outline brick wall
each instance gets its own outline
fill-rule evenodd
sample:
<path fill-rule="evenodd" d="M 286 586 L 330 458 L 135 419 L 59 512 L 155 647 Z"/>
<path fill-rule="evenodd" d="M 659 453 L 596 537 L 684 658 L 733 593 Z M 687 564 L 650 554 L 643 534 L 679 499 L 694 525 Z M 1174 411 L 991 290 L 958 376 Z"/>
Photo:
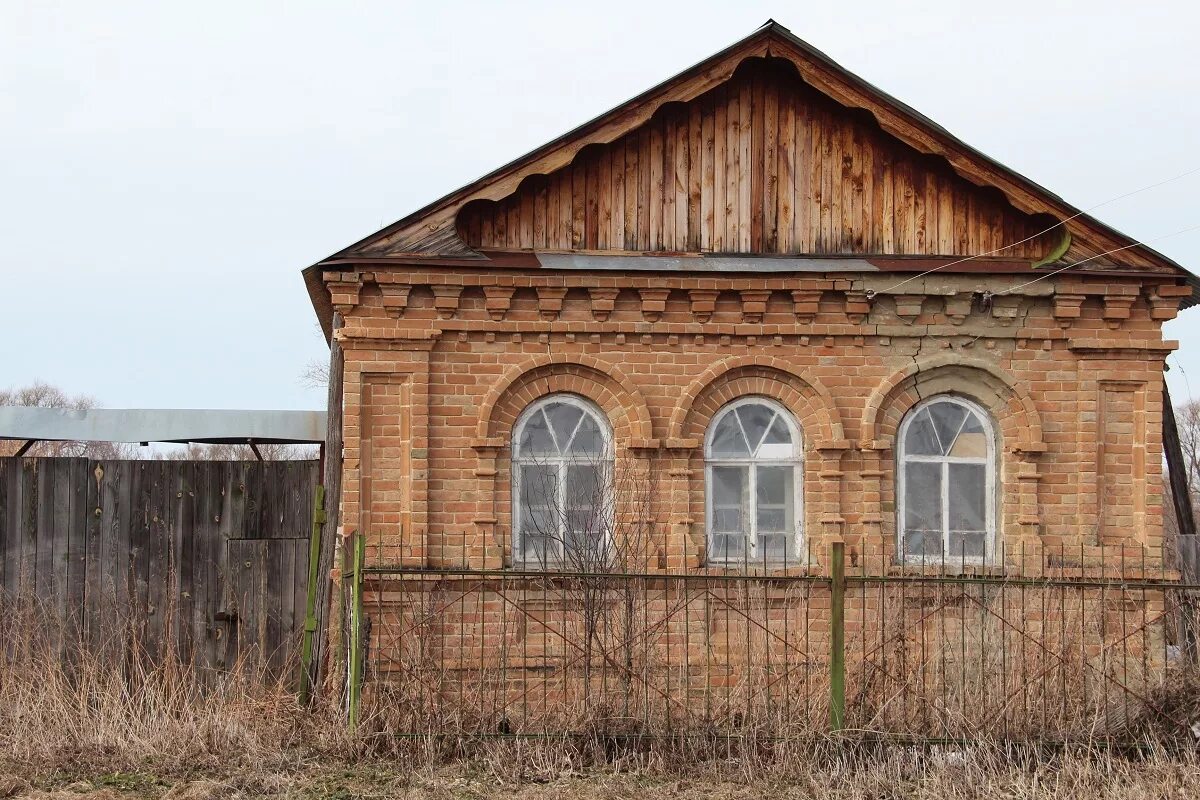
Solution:
<path fill-rule="evenodd" d="M 923 396 L 955 391 L 988 409 L 999 431 L 999 532 L 1006 552 L 1095 560 L 1101 553 L 1140 557 L 1161 545 L 1163 505 L 1160 402 L 1164 359 L 1174 345 L 1161 341 L 1161 322 L 1173 317 L 1185 288 L 1166 275 L 1052 278 L 1022 287 L 1028 276 L 930 276 L 889 294 L 895 275 L 761 277 L 733 274 L 704 276 L 389 267 L 325 275 L 333 305 L 345 315 L 345 420 L 344 531 L 363 531 L 386 559 L 411 565 L 500 567 L 511 563 L 509 437 L 515 418 L 535 398 L 557 390 L 582 395 L 601 407 L 612 425 L 618 460 L 656 475 L 644 568 L 700 568 L 705 554 L 703 438 L 707 422 L 724 403 L 743 394 L 768 395 L 792 410 L 802 429 L 805 449 L 803 524 L 808 556 L 819 568 L 832 539 L 845 539 L 850 559 L 887 561 L 895 540 L 894 436 L 906 411 Z"/>

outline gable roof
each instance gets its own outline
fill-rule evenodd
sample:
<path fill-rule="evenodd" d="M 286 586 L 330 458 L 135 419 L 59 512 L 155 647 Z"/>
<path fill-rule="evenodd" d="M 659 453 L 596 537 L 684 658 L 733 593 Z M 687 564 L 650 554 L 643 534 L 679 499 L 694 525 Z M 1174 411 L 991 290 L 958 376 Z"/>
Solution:
<path fill-rule="evenodd" d="M 568 166 L 585 147 L 612 141 L 647 123 L 659 108 L 670 102 L 688 102 L 730 80 L 741 63 L 750 58 L 785 59 L 793 64 L 803 82 L 842 106 L 868 112 L 883 131 L 916 151 L 942 158 L 955 173 L 974 184 L 998 189 L 1013 207 L 1027 214 L 1048 214 L 1063 222 L 1063 227 L 1075 240 L 1087 242 L 1081 253 L 1091 258 L 1117 249 L 1113 263 L 1135 269 L 1187 273 L 1181 265 L 1072 206 L 1058 196 L 970 146 L 924 115 L 845 69 L 774 21 L 770 21 L 743 39 L 638 96 L 334 254 L 304 271 L 315 304 L 324 293 L 318 273 L 327 268 L 343 268 L 349 264 L 409 263 L 478 264 L 498 263 L 498 258 L 475 251 L 460 238 L 456 225 L 459 210 L 474 200 L 500 200 L 514 193 L 527 177 L 549 174 Z"/>

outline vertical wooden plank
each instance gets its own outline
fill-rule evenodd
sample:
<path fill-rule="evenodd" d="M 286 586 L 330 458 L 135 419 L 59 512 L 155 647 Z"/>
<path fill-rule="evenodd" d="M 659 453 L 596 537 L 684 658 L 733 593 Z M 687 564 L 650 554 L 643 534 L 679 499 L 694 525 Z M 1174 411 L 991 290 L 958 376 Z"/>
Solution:
<path fill-rule="evenodd" d="M 913 232 L 913 252 L 919 254 L 928 252 L 926 248 L 926 231 L 927 227 L 926 210 L 926 184 L 929 174 L 926 170 L 918 168 L 912 173 L 913 191 L 913 216 L 912 220 Z"/>
<path fill-rule="evenodd" d="M 816 231 L 819 227 L 819 203 L 816 199 L 816 194 L 819 189 L 819 181 L 814 182 L 815 166 L 814 136 L 815 124 L 811 107 L 807 102 L 797 105 L 795 167 L 797 175 L 797 195 L 795 215 L 795 251 L 802 254 L 815 252 Z"/>
<path fill-rule="evenodd" d="M 893 192 L 896 253 L 901 254 L 910 254 L 914 252 L 914 244 L 912 214 L 912 191 L 910 161 L 902 156 L 894 164 L 894 172 L 895 186 Z"/>
<path fill-rule="evenodd" d="M 563 250 L 569 250 L 573 248 L 574 232 L 574 190 L 575 170 L 572 165 L 556 174 L 559 187 L 559 203 L 557 209 L 558 218 L 557 227 L 557 235 L 558 247 Z"/>
<path fill-rule="evenodd" d="M 600 188 L 599 155 L 594 149 L 586 158 L 586 183 L 585 187 L 586 203 L 585 234 L 585 248 L 590 249 L 597 249 L 598 237 L 599 215 L 598 197 Z"/>
<path fill-rule="evenodd" d="M 10 571 L 8 567 L 7 548 L 11 533 L 11 521 L 10 516 L 11 500 L 10 478 L 17 460 L 11 457 L 2 457 L 0 461 L 0 603 L 12 600 L 7 595 L 7 577 Z"/>
<path fill-rule="evenodd" d="M 663 143 L 662 164 L 662 213 L 660 250 L 675 250 L 676 204 L 676 194 L 675 155 L 677 140 L 677 118 L 673 113 L 663 118 L 662 139 Z"/>
<path fill-rule="evenodd" d="M 59 576 L 55 574 L 54 551 L 57 529 L 65 526 L 65 519 L 55 519 L 55 505 L 54 488 L 59 484 L 56 464 L 60 463 L 58 458 L 41 458 L 37 466 L 37 510 L 35 538 L 35 555 L 34 568 L 36 575 L 34 582 L 37 600 L 42 604 L 49 603 L 50 608 L 58 609 L 55 597 L 59 588 Z"/>
<path fill-rule="evenodd" d="M 927 254 L 934 254 L 938 252 L 938 175 L 932 170 L 925 170 L 924 191 L 924 213 L 925 217 L 924 226 L 925 234 L 923 252 Z"/>
<path fill-rule="evenodd" d="M 131 624 L 133 593 L 131 539 L 130 532 L 134 518 L 133 510 L 135 473 L 138 467 L 138 462 L 111 462 L 102 483 L 103 507 L 101 519 L 101 575 L 105 584 L 102 590 L 104 599 L 101 615 L 101 633 L 105 638 L 127 629 Z"/>
<path fill-rule="evenodd" d="M 266 572 L 264 580 L 265 620 L 264 627 L 265 645 L 264 650 L 273 676 L 281 675 L 284 657 L 283 598 L 286 593 L 290 597 L 290 586 L 286 587 L 288 591 L 284 593 L 285 584 L 283 575 L 289 574 L 295 565 L 285 563 L 285 552 L 291 553 L 291 542 L 283 539 L 276 539 L 262 542 Z"/>
<path fill-rule="evenodd" d="M 864 243 L 866 227 L 864 193 L 863 134 L 861 126 L 853 123 L 846 127 L 849 133 L 850 157 L 849 163 L 850 173 L 849 193 L 848 201 L 850 205 L 850 226 L 847 247 L 850 252 L 860 253 L 865 252 Z"/>
<path fill-rule="evenodd" d="M 685 108 L 675 117 L 673 160 L 669 167 L 673 176 L 672 184 L 674 217 L 671 249 L 675 251 L 687 251 L 688 233 L 687 229 L 689 197 L 688 188 L 690 182 L 688 161 L 690 150 L 689 138 L 690 132 L 690 118 Z"/>
<path fill-rule="evenodd" d="M 610 248 L 612 225 L 612 172 L 611 147 L 603 147 L 597 154 L 597 184 L 595 189 L 597 213 L 596 234 L 596 248 L 603 250 Z"/>
<path fill-rule="evenodd" d="M 39 581 L 49 578 L 49 594 L 44 596 L 48 604 L 47 608 L 53 611 L 56 635 L 66 635 L 67 611 L 69 544 L 72 505 L 71 500 L 72 489 L 70 468 L 72 459 L 66 458 L 48 459 L 50 483 L 49 491 L 43 490 L 43 497 L 49 497 L 50 512 L 46 519 L 49 524 L 49 531 L 43 530 L 39 537 L 44 544 L 49 544 L 50 557 L 49 572 L 39 577 Z M 60 647 L 65 643 L 61 638 L 58 643 Z"/>
<path fill-rule="evenodd" d="M 754 111 L 752 85 L 751 81 L 747 80 L 740 85 L 738 143 L 739 172 L 738 179 L 738 252 L 747 253 L 752 251 L 751 225 L 754 212 L 752 197 L 756 167 L 753 161 L 752 145 L 753 133 L 752 115 Z"/>
<path fill-rule="evenodd" d="M 700 232 L 699 251 L 712 252 L 714 248 L 714 230 L 715 224 L 714 205 L 716 201 L 715 172 L 715 133 L 714 129 L 715 119 L 715 109 L 710 105 L 703 110 L 701 121 L 701 187 L 699 200 L 700 204 Z"/>
<path fill-rule="evenodd" d="M 583 249 L 585 245 L 586 186 L 586 165 L 577 158 L 570 168 L 572 177 L 571 216 L 570 228 L 571 232 L 571 249 Z"/>
<path fill-rule="evenodd" d="M 83 632 L 85 641 L 89 647 L 95 647 L 100 643 L 105 595 L 105 575 L 102 558 L 102 531 L 106 502 L 104 483 L 109 471 L 114 468 L 110 462 L 89 459 L 85 467 L 86 473 L 84 477 L 87 486 L 83 510 L 86 520 L 83 584 L 84 602 Z"/>
<path fill-rule="evenodd" d="M 778 114 L 779 122 L 778 145 L 778 180 L 776 212 L 777 228 L 776 251 L 783 254 L 795 254 L 796 162 L 796 111 L 794 95 L 789 91 L 780 92 Z"/>
<path fill-rule="evenodd" d="M 638 141 L 636 134 L 632 133 L 625 137 L 625 180 L 624 245 L 627 250 L 633 251 L 638 249 L 639 245 L 638 235 L 639 221 L 638 211 L 640 200 Z"/>
<path fill-rule="evenodd" d="M 626 205 L 625 188 L 626 169 L 625 156 L 625 137 L 610 145 L 611 153 L 611 213 L 609 246 L 615 249 L 625 249 L 627 245 L 627 234 L 625 218 Z"/>
<path fill-rule="evenodd" d="M 713 222 L 711 250 L 719 254 L 728 250 L 727 232 L 729 220 L 726 170 L 728 161 L 728 103 L 726 87 L 722 86 L 714 90 L 713 129 Z"/>
<path fill-rule="evenodd" d="M 17 596 L 19 600 L 28 600 L 37 596 L 37 468 L 38 458 L 23 458 L 20 464 L 20 491 L 19 495 L 20 531 L 18 563 Z"/>
<path fill-rule="evenodd" d="M 546 184 L 546 202 L 544 223 L 545 227 L 545 240 L 542 246 L 547 249 L 561 249 L 558 236 L 559 224 L 558 206 L 559 202 L 559 187 L 561 183 L 561 170 L 547 177 Z"/>
<path fill-rule="evenodd" d="M 949 181 L 946 175 L 939 173 L 937 180 L 937 199 L 938 203 L 937 220 L 937 244 L 935 252 L 945 255 L 953 254 L 954 250 L 953 223 L 954 214 L 953 209 L 953 192 L 949 185 Z"/>
<path fill-rule="evenodd" d="M 834 162 L 838 167 L 839 182 L 836 188 L 837 203 L 834 224 L 840 228 L 836 234 L 839 252 L 847 253 L 853 251 L 854 231 L 853 205 L 854 137 L 854 129 L 849 120 L 842 120 L 838 127 L 838 134 L 835 145 L 836 151 Z"/>
<path fill-rule="evenodd" d="M 147 616 L 147 640 L 156 655 L 162 655 L 166 649 L 166 639 L 164 627 L 164 616 L 168 611 L 171 568 L 166 540 L 166 520 L 169 513 L 168 492 L 168 463 L 164 461 L 152 461 L 147 472 L 150 478 L 145 570 L 146 591 L 144 609 Z"/>
<path fill-rule="evenodd" d="M 688 139 L 688 162 L 687 167 L 688 181 L 687 220 L 686 224 L 687 232 L 685 247 L 689 252 L 699 252 L 701 248 L 702 229 L 703 157 L 704 144 L 702 108 L 700 102 L 693 102 L 690 107 Z"/>
<path fill-rule="evenodd" d="M 762 181 L 763 185 L 761 221 L 761 249 L 765 252 L 774 253 L 779 251 L 779 217 L 778 213 L 779 191 L 779 174 L 778 143 L 780 135 L 779 112 L 779 99 L 776 79 L 772 76 L 768 76 L 763 89 L 763 106 L 761 120 L 762 137 L 756 136 L 756 142 L 761 138 L 763 176 Z"/>
<path fill-rule="evenodd" d="M 649 250 L 661 250 L 663 245 L 663 169 L 664 165 L 663 120 L 659 118 L 649 122 L 650 147 L 649 160 L 649 196 L 647 201 L 649 217 Z"/>
<path fill-rule="evenodd" d="M 862 183 L 862 251 L 868 253 L 881 253 L 881 239 L 879 235 L 878 222 L 880 208 L 878 191 L 878 171 L 875 157 L 876 153 L 875 136 L 865 130 L 863 134 L 861 155 L 862 159 L 861 169 Z"/>
<path fill-rule="evenodd" d="M 970 254 L 969 229 L 969 195 L 964 187 L 955 185 L 954 214 L 954 225 L 955 255 L 965 256 Z"/>
<path fill-rule="evenodd" d="M 72 643 L 80 642 L 84 629 L 86 595 L 87 541 L 88 526 L 94 517 L 88 504 L 90 477 L 88 460 L 84 458 L 75 458 L 70 460 L 68 471 L 70 494 L 69 528 L 67 536 L 66 569 L 67 590 L 66 595 L 67 629 Z"/>
<path fill-rule="evenodd" d="M 741 156 L 740 136 L 741 114 L 741 90 L 734 82 L 727 85 L 728 93 L 726 135 L 726 204 L 727 210 L 725 240 L 725 252 L 738 252 L 740 248 L 739 237 L 739 219 Z"/>
<path fill-rule="evenodd" d="M 640 129 L 638 135 L 638 183 L 639 187 L 637 200 L 638 234 L 638 249 L 645 251 L 650 250 L 651 233 L 651 186 L 653 182 L 652 177 L 651 161 L 652 145 L 651 124 L 646 124 Z"/>
<path fill-rule="evenodd" d="M 840 157 L 840 150 L 835 146 L 838 141 L 838 131 L 828 113 L 821 110 L 821 152 L 817 156 L 817 160 L 821 162 L 821 246 L 818 252 L 831 253 L 838 251 L 838 238 L 833 229 L 841 230 L 841 220 L 834 221 L 836 194 L 833 187 L 841 185 L 841 163 L 833 161 L 835 157 Z"/>
<path fill-rule="evenodd" d="M 197 645 L 197 632 L 195 627 L 196 577 L 196 477 L 199 463 L 183 462 L 177 468 L 170 536 L 178 574 L 177 646 L 181 657 L 194 664 L 197 652 L 203 652 Z"/>

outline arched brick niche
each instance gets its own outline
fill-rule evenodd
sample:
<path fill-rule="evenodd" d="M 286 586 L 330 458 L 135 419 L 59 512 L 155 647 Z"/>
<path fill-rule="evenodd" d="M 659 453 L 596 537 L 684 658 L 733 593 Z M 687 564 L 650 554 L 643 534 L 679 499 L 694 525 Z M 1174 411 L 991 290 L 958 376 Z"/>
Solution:
<path fill-rule="evenodd" d="M 959 354 L 948 354 L 919 360 L 890 376 L 879 385 L 865 404 L 860 424 L 864 507 L 869 511 L 863 516 L 862 545 L 865 556 L 895 554 L 896 520 L 896 435 L 905 416 L 918 402 L 940 394 L 963 396 L 983 406 L 994 420 L 998 433 L 999 536 L 1010 553 L 1024 541 L 1035 540 L 1040 527 L 1038 456 L 1045 451 L 1040 413 L 1025 388 L 1003 369 L 988 361 Z"/>
<path fill-rule="evenodd" d="M 499 380 L 480 406 L 480 417 L 473 446 L 478 456 L 476 475 L 479 479 L 480 496 L 489 499 L 478 510 L 475 523 L 480 535 L 484 562 L 488 569 L 512 564 L 511 541 L 511 438 L 513 427 L 522 412 L 534 401 L 553 393 L 571 393 L 589 400 L 603 412 L 612 428 L 618 476 L 624 470 L 635 470 L 657 450 L 658 441 L 652 438 L 653 428 L 649 409 L 641 393 L 619 367 L 597 358 L 582 356 L 573 358 L 549 354 L 531 358 L 513 367 Z M 638 520 L 636 524 L 651 524 L 652 520 Z"/>
<path fill-rule="evenodd" d="M 698 566 L 704 563 L 706 546 L 704 440 L 709 423 L 720 409 L 737 398 L 754 395 L 775 399 L 791 412 L 801 429 L 805 453 L 804 479 L 804 544 L 808 553 L 816 555 L 818 542 L 842 535 L 842 457 L 848 448 L 838 410 L 828 389 L 812 376 L 795 370 L 784 360 L 767 356 L 747 356 L 721 360 L 697 377 L 683 393 L 670 419 L 665 445 L 673 460 L 668 474 L 672 483 L 671 501 L 672 538 L 669 549 L 673 560 Z"/>

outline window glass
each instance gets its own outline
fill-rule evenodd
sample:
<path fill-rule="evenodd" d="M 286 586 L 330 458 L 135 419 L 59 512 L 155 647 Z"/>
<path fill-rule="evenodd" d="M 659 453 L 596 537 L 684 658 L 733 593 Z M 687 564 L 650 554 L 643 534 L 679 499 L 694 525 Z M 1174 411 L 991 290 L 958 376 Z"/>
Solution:
<path fill-rule="evenodd" d="M 994 437 L 990 420 L 974 403 L 943 395 L 912 409 L 901 426 L 899 459 L 900 539 L 898 543 L 904 558 L 978 561 L 986 558 L 995 533 L 993 500 L 995 489 Z"/>
<path fill-rule="evenodd" d="M 553 395 L 535 403 L 519 418 L 514 435 L 513 460 L 514 499 L 513 510 L 514 555 L 526 561 L 542 564 L 570 562 L 573 567 L 601 566 L 605 557 L 611 529 L 608 496 L 611 480 L 611 441 L 606 420 L 595 406 L 573 395 Z"/>
<path fill-rule="evenodd" d="M 719 562 L 742 561 L 776 562 L 796 558 L 800 524 L 799 505 L 802 469 L 802 455 L 797 428 L 790 413 L 773 401 L 752 397 L 736 401 L 718 412 L 710 425 L 706 446 L 707 482 L 708 553 L 710 560 Z"/>

